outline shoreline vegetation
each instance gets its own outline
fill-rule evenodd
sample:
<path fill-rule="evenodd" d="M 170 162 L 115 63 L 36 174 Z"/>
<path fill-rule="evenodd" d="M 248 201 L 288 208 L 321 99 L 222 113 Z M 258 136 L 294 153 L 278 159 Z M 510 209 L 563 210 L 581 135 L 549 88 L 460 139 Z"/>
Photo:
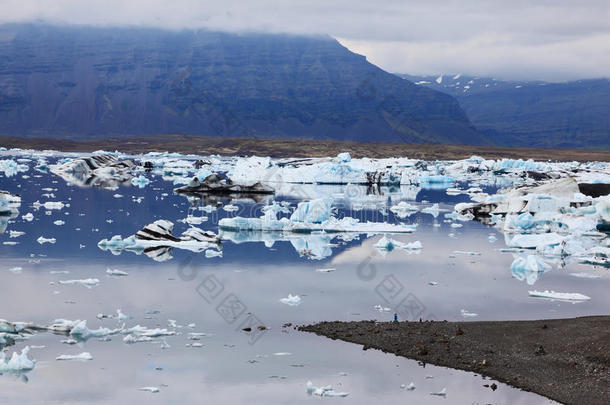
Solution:
<path fill-rule="evenodd" d="M 333 339 L 364 345 L 362 350 L 375 349 L 435 365 L 470 371 L 546 397 L 567 404 L 607 404 L 610 397 L 610 316 L 590 316 L 577 318 L 524 321 L 486 321 L 450 322 L 444 321 L 398 322 L 355 321 L 351 322 L 323 322 L 297 328 L 302 331 L 310 332 Z"/>
<path fill-rule="evenodd" d="M 248 155 L 269 156 L 278 158 L 291 157 L 325 157 L 334 156 L 342 152 L 348 152 L 354 157 L 383 158 L 405 156 L 415 159 L 436 160 L 455 160 L 468 158 L 473 155 L 478 155 L 488 159 L 500 159 L 504 158 L 563 161 L 595 161 L 610 162 L 610 150 L 524 148 L 486 146 L 424 144 L 377 142 L 363 142 L 299 139 L 226 138 L 191 135 L 166 134 L 162 135 L 113 138 L 97 138 L 79 141 L 73 139 L 23 138 L 11 136 L 0 136 L 0 146 L 10 148 L 35 149 L 39 150 L 50 149 L 68 152 L 90 152 L 98 150 L 119 150 L 124 153 L 175 152 L 190 154 L 208 155 L 212 154 L 241 156 Z"/>

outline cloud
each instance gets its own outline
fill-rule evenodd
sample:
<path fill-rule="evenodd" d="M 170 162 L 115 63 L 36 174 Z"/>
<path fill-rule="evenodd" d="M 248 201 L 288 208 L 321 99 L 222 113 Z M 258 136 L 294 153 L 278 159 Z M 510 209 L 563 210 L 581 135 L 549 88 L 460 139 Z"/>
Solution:
<path fill-rule="evenodd" d="M 610 77 L 610 3 L 606 0 L 519 0 L 507 1 L 446 0 L 373 2 L 366 0 L 296 0 L 281 2 L 269 0 L 247 1 L 226 0 L 220 1 L 185 0 L 89 0 L 5 0 L 0 3 L 0 22 L 45 21 L 49 22 L 92 25 L 120 25 L 151 26 L 169 29 L 202 28 L 234 32 L 258 32 L 308 34 L 328 34 L 337 38 L 355 52 L 367 55 L 369 59 L 389 71 L 420 74 L 458 73 L 513 78 L 558 80 L 591 77 Z"/>

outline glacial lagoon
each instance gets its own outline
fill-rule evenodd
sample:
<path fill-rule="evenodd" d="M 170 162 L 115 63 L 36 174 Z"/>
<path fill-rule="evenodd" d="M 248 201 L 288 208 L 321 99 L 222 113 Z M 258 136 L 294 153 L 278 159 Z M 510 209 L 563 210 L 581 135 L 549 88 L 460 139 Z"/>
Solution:
<path fill-rule="evenodd" d="M 487 201 L 503 188 L 537 183 L 522 173 L 540 170 L 533 162 L 503 163 L 504 168 L 474 172 L 447 162 L 394 161 L 392 173 L 383 172 L 371 185 L 356 182 L 364 164 L 343 156 L 327 159 L 320 178 L 301 183 L 283 168 L 303 163 L 262 164 L 233 158 L 182 156 L 173 154 L 111 155 L 114 161 L 134 160 L 135 166 L 98 170 L 95 175 L 56 170 L 84 154 L 11 150 L 0 152 L 0 189 L 21 198 L 0 216 L 0 318 L 6 320 L 4 370 L 0 379 L 1 403 L 134 403 L 308 403 L 320 399 L 307 390 L 309 380 L 316 387 L 331 385 L 335 393 L 350 393 L 345 397 L 324 400 L 358 404 L 399 402 L 435 403 L 544 404 L 550 400 L 471 373 L 434 366 L 297 331 L 294 326 L 326 320 L 393 320 L 449 320 L 454 321 L 558 318 L 605 314 L 610 306 L 608 267 L 604 263 L 608 237 L 576 225 L 578 238 L 590 238 L 580 250 L 570 248 L 573 238 L 561 243 L 568 253 L 554 255 L 546 248 L 535 250 L 512 247 L 507 222 L 479 221 L 455 212 L 456 204 Z M 271 194 L 179 194 L 175 189 L 214 172 L 243 183 L 262 179 L 243 179 L 244 173 L 269 170 L 270 165 L 281 169 L 268 171 L 262 180 L 275 191 Z M 286 231 L 219 229 L 219 223 L 230 223 L 232 218 L 258 218 L 272 211 L 273 218 L 293 218 L 298 210 L 310 216 L 310 203 L 325 200 L 324 209 L 312 230 Z M 173 241 L 146 248 L 110 247 L 101 242 L 119 234 L 121 242 L 158 220 L 171 221 Z M 180 235 L 192 227 L 218 235 L 219 243 L 181 248 Z M 593 164 L 585 168 L 573 162 L 588 177 L 587 183 L 603 182 L 610 171 L 605 164 Z M 27 346 L 34 367 L 10 370 L 8 358 Z M 576 300 L 547 299 L 531 296 L 531 291 L 577 292 L 588 299 Z M 327 218 L 355 218 L 343 232 L 318 229 Z M 36 328 L 62 324 L 70 326 L 64 333 Z M 365 163 L 378 172 L 389 164 Z M 78 319 L 86 334 L 72 333 Z M 376 231 L 371 223 L 388 225 L 388 231 Z M 63 355 L 83 357 L 70 360 L 56 360 Z M 314 164 L 305 169 L 309 174 L 320 168 Z M 394 233 L 391 226 L 413 229 Z M 246 165 L 240 173 L 232 169 Z M 12 324 L 17 330 L 7 333 Z"/>

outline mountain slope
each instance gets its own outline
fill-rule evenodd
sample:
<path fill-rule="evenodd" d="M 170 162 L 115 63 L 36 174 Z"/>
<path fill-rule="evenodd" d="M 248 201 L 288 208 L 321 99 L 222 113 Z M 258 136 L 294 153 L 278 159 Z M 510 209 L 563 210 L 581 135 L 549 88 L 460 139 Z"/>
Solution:
<path fill-rule="evenodd" d="M 400 75 L 422 86 L 445 92 L 456 97 L 476 127 L 498 145 L 544 147 L 579 147 L 603 149 L 610 149 L 610 79 L 583 80 L 560 83 L 501 81 L 489 78 L 466 77 L 457 75 L 441 77 Z"/>
<path fill-rule="evenodd" d="M 126 28 L 63 27 L 39 25 L 0 25 L 0 135 L 68 137 L 78 138 L 166 133 L 182 133 L 222 136 L 289 137 L 369 141 L 394 141 L 439 143 L 484 144 L 489 141 L 473 127 L 454 97 L 403 80 L 368 63 L 364 57 L 351 52 L 331 38 L 270 35 L 240 35 L 202 31 L 172 31 Z"/>

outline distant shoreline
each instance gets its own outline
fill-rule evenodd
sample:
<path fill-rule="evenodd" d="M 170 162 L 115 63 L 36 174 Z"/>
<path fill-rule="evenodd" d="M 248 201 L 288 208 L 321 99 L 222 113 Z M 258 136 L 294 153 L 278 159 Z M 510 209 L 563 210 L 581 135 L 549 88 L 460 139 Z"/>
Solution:
<path fill-rule="evenodd" d="M 610 162 L 610 150 L 525 148 L 464 145 L 415 144 L 407 143 L 334 141 L 326 140 L 296 139 L 228 138 L 188 135 L 169 134 L 149 136 L 133 136 L 121 138 L 99 138 L 83 141 L 76 141 L 72 139 L 26 138 L 0 136 L 0 146 L 11 148 L 37 149 L 38 150 L 49 149 L 72 152 L 91 152 L 97 150 L 119 150 L 126 153 L 144 153 L 154 151 L 164 151 L 205 155 L 213 154 L 226 155 L 252 155 L 278 157 L 319 157 L 334 156 L 341 152 L 349 152 L 354 157 L 386 158 L 391 157 L 405 157 L 429 160 L 453 160 L 464 159 L 476 154 L 488 159 L 499 159 L 503 158 L 563 161 L 597 161 Z"/>
<path fill-rule="evenodd" d="M 610 397 L 610 316 L 591 316 L 577 318 L 527 321 L 435 322 L 377 322 L 373 321 L 325 322 L 297 328 L 302 331 L 310 332 L 330 338 L 363 345 L 363 350 L 377 349 L 426 363 L 474 372 L 566 404 L 607 404 Z"/>

